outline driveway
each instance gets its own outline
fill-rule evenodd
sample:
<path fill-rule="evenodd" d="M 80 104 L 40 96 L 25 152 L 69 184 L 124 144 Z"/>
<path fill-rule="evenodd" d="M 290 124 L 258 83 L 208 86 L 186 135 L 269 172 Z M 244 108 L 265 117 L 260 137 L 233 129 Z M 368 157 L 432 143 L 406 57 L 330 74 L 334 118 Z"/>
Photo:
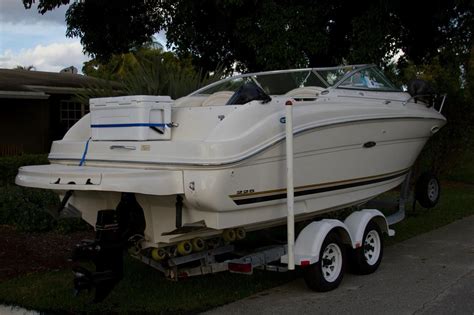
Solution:
<path fill-rule="evenodd" d="M 301 278 L 292 282 L 210 311 L 205 314 L 380 314 L 474 314 L 474 215 L 444 227 L 386 248 L 381 266 L 378 271 L 371 275 L 361 276 L 346 274 L 340 287 L 332 292 L 318 293 L 309 291 Z"/>

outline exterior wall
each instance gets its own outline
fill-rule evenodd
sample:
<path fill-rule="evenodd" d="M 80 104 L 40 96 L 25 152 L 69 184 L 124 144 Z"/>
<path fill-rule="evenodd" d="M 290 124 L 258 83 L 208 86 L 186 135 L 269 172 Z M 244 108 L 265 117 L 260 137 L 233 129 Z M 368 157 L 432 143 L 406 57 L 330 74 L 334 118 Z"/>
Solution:
<path fill-rule="evenodd" d="M 82 107 L 82 110 L 64 113 L 61 108 L 61 101 L 71 101 L 72 96 L 67 94 L 55 94 L 46 99 L 4 99 L 0 98 L 0 156 L 9 155 L 16 155 L 24 153 L 48 153 L 50 149 L 52 141 L 61 139 L 74 122 L 88 112 L 88 106 Z"/>
<path fill-rule="evenodd" d="M 35 71 L 23 71 L 11 69 L 0 69 L 0 156 L 7 155 L 16 155 L 24 153 L 49 153 L 52 141 L 62 139 L 67 130 L 88 111 L 88 106 L 75 102 L 74 95 L 79 92 L 83 91 L 84 86 L 97 85 L 107 81 L 76 74 L 69 74 Z M 113 88 L 122 88 L 118 83 L 109 82 Z M 23 99 L 19 97 L 31 97 Z"/>
<path fill-rule="evenodd" d="M 0 99 L 0 155 L 12 155 L 24 153 L 44 153 L 49 151 L 51 143 L 50 116 L 50 108 L 48 100 L 21 99 Z"/>

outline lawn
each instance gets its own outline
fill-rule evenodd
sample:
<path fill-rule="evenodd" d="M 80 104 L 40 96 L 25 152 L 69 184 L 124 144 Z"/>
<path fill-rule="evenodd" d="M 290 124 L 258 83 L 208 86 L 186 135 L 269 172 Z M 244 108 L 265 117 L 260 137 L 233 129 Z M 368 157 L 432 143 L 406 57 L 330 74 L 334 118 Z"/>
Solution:
<path fill-rule="evenodd" d="M 100 313 L 128 313 L 132 312 L 149 313 L 184 313 L 195 312 L 233 301 L 263 290 L 287 282 L 295 276 L 290 273 L 273 273 L 257 272 L 252 276 L 237 275 L 228 273 L 223 273 L 193 278 L 178 282 L 172 282 L 164 279 L 158 272 L 139 262 L 129 258 L 126 262 L 126 273 L 124 279 L 104 302 L 99 304 L 90 304 L 90 297 L 83 294 L 77 297 L 73 296 L 71 287 L 72 273 L 67 270 L 48 272 L 28 275 L 0 284 L 0 298 L 2 303 L 19 305 L 23 307 L 42 311 Z"/>
<path fill-rule="evenodd" d="M 298 273 L 288 273 L 256 272 L 251 276 L 224 273 L 187 279 L 179 282 L 171 282 L 164 279 L 159 272 L 131 258 L 126 258 L 126 274 L 124 279 L 104 302 L 99 304 L 89 304 L 90 298 L 86 293 L 74 298 L 72 294 L 72 273 L 68 270 L 61 270 L 30 274 L 0 283 L 0 303 L 17 305 L 30 309 L 49 312 L 70 313 L 165 313 L 194 313 L 233 301 L 286 282 L 299 276 Z M 466 163 L 461 164 L 463 169 L 453 171 L 442 183 L 442 196 L 439 204 L 434 208 L 429 210 L 418 207 L 414 212 L 409 209 L 405 220 L 395 225 L 396 236 L 387 241 L 389 245 L 432 230 L 464 217 L 474 214 L 474 171 L 472 159 L 465 159 Z"/>

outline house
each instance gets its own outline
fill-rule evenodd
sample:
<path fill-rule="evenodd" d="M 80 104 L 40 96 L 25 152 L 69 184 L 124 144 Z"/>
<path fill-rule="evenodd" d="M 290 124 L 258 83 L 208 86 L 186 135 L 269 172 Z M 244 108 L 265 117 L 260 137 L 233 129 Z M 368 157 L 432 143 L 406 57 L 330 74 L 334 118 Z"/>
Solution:
<path fill-rule="evenodd" d="M 102 81 L 94 78 L 67 72 L 59 73 L 20 70 L 0 69 L 0 155 L 13 155 L 27 153 L 42 153 L 49 152 L 52 141 L 62 138 L 69 128 L 89 111 L 87 104 L 82 104 L 76 101 L 74 96 L 86 87 L 95 86 Z"/>

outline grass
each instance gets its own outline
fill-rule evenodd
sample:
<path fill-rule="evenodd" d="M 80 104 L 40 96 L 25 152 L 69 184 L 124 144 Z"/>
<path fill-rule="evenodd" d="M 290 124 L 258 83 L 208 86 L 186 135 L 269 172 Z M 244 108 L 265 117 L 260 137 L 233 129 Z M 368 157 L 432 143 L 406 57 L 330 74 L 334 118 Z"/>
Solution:
<path fill-rule="evenodd" d="M 83 294 L 75 298 L 72 294 L 72 272 L 65 270 L 33 274 L 8 281 L 0 284 L 0 303 L 19 305 L 26 308 L 45 312 L 104 313 L 180 313 L 196 312 L 233 301 L 286 282 L 295 277 L 294 273 L 279 273 L 257 272 L 252 276 L 223 273 L 187 279 L 179 282 L 172 282 L 164 279 L 160 273 L 141 263 L 129 257 L 126 261 L 126 273 L 124 279 L 104 302 L 99 304 L 90 304 L 91 296 Z"/>
<path fill-rule="evenodd" d="M 256 271 L 253 276 L 238 275 L 227 273 L 223 273 L 187 279 L 179 282 L 171 282 L 163 278 L 160 273 L 131 258 L 127 258 L 125 264 L 126 273 L 124 278 L 106 300 L 100 304 L 90 304 L 91 297 L 84 294 L 77 297 L 72 297 L 72 273 L 68 270 L 63 270 L 31 274 L 0 283 L 0 303 L 15 305 L 46 312 L 63 313 L 154 313 L 168 314 L 173 313 L 194 313 L 234 301 L 275 286 L 285 283 L 298 276 L 298 273 L 277 273 Z M 439 205 L 432 209 L 423 209 L 419 206 L 415 211 L 407 210 L 407 218 L 394 226 L 396 236 L 387 240 L 389 245 L 432 230 L 467 216 L 474 215 L 474 154 L 470 153 L 462 160 L 466 163 L 460 163 L 461 167 L 448 175 L 442 185 L 442 194 Z"/>
<path fill-rule="evenodd" d="M 434 209 L 424 209 L 418 206 L 414 211 L 410 209 L 407 212 L 407 218 L 399 223 L 394 225 L 393 228 L 397 233 L 394 237 L 387 239 L 387 244 L 391 244 L 405 240 L 420 234 L 422 234 L 446 225 L 467 216 L 474 215 L 474 184 L 455 184 L 448 182 L 443 182 L 441 185 L 443 190 L 439 204 Z"/>
<path fill-rule="evenodd" d="M 465 183 L 469 183 L 474 184 L 474 149 L 471 151 L 469 151 L 459 157 L 456 167 L 452 168 L 449 173 L 445 176 L 448 180 L 460 182 Z"/>

